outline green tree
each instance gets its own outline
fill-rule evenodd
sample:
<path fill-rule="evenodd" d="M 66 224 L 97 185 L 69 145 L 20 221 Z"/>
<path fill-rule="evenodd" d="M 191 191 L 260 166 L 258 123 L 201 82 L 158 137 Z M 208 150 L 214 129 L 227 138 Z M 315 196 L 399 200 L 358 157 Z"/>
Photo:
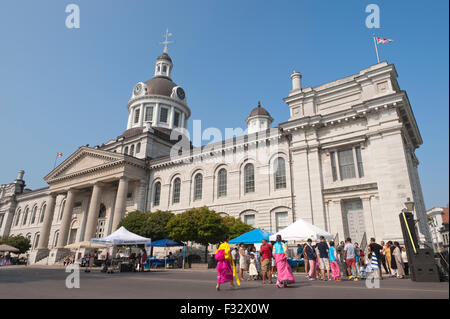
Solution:
<path fill-rule="evenodd" d="M 31 246 L 30 241 L 28 238 L 19 235 L 17 236 L 11 236 L 3 238 L 0 240 L 0 244 L 4 244 L 9 245 L 18 249 L 19 249 L 19 253 L 24 253 L 29 250 Z"/>
<path fill-rule="evenodd" d="M 229 227 L 228 228 L 228 233 L 231 239 L 235 238 L 254 229 L 253 227 L 247 224 L 246 224 L 239 219 L 235 219 L 235 222 Z"/>
<path fill-rule="evenodd" d="M 242 222 L 239 218 L 235 218 L 231 216 L 224 216 L 226 217 L 222 217 L 223 221 L 223 222 L 226 226 L 228 231 L 227 232 L 231 239 L 235 238 L 241 235 L 254 229 L 253 227 Z"/>
<path fill-rule="evenodd" d="M 134 233 L 148 238 L 149 234 L 145 231 L 147 231 L 145 225 L 150 213 L 143 213 L 139 211 L 129 212 L 119 223 L 119 228 L 122 226 L 126 228 L 129 231 Z"/>
<path fill-rule="evenodd" d="M 169 231 L 169 235 L 172 239 L 183 242 L 192 241 L 200 244 L 205 245 L 205 260 L 207 260 L 207 249 L 209 244 L 216 244 L 221 242 L 228 229 L 223 222 L 223 220 L 219 214 L 205 206 L 205 207 L 191 209 L 175 216 L 168 222 L 167 226 Z"/>
<path fill-rule="evenodd" d="M 169 237 L 169 232 L 167 226 L 168 222 L 174 217 L 174 214 L 168 211 L 161 211 L 159 210 L 153 213 L 149 213 L 147 218 L 143 226 L 145 232 L 148 236 L 150 238 L 154 241 L 162 239 Z"/>
<path fill-rule="evenodd" d="M 189 210 L 183 213 L 175 215 L 174 217 L 170 219 L 167 225 L 167 229 L 169 232 L 169 236 L 172 240 L 184 242 L 191 241 L 195 241 L 197 238 L 197 226 L 198 226 L 196 218 L 195 210 Z"/>
<path fill-rule="evenodd" d="M 198 215 L 198 221 L 197 238 L 196 242 L 205 245 L 205 259 L 207 262 L 207 250 L 209 244 L 217 244 L 223 241 L 224 237 L 228 230 L 223 221 L 222 217 L 214 211 L 205 206 L 198 209 L 196 214 Z"/>

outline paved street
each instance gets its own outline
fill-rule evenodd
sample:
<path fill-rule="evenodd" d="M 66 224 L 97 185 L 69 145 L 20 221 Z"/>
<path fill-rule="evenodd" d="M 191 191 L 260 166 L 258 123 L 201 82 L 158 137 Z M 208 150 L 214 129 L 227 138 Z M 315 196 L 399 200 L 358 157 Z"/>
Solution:
<path fill-rule="evenodd" d="M 179 298 L 223 298 L 227 299 L 248 298 L 335 298 L 407 298 L 436 299 L 449 298 L 449 288 L 448 283 L 418 283 L 407 280 L 384 279 L 379 289 L 367 289 L 364 281 L 356 282 L 335 282 L 307 281 L 303 275 L 296 275 L 297 283 L 286 289 L 278 289 L 272 285 L 262 285 L 260 281 L 243 282 L 239 288 L 233 291 L 227 284 L 221 292 L 215 292 L 215 285 L 216 275 L 214 270 L 201 271 L 197 270 L 159 270 L 143 273 L 123 273 L 105 274 L 95 270 L 89 274 L 81 270 L 80 289 L 69 289 L 65 287 L 65 280 L 68 275 L 63 268 L 45 268 L 36 266 L 28 267 L 0 267 L 0 299 L 9 298 L 160 298 L 168 299 Z"/>

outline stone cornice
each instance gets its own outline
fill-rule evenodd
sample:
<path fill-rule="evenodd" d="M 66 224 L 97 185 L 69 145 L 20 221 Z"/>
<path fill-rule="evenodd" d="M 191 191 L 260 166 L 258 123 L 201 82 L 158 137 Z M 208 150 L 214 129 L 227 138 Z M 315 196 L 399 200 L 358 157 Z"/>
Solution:
<path fill-rule="evenodd" d="M 144 160 L 137 159 L 127 155 L 107 151 L 85 147 L 80 147 L 78 150 L 45 177 L 44 180 L 49 184 L 76 177 L 117 166 L 122 166 L 126 164 L 138 167 L 146 170 L 146 164 Z M 110 161 L 110 162 L 88 168 L 59 177 L 57 176 L 62 173 L 78 160 L 87 155 L 105 159 Z"/>
<path fill-rule="evenodd" d="M 150 95 L 144 95 L 131 98 L 127 104 L 127 110 L 129 111 L 131 105 L 137 102 L 146 103 L 145 99 L 146 100 L 150 103 L 152 99 L 160 99 L 175 104 L 181 108 L 181 109 L 185 110 L 187 114 L 188 119 L 191 115 L 191 111 L 188 105 L 187 104 L 169 97 L 161 95 L 157 95 L 154 94 Z"/>
<path fill-rule="evenodd" d="M 283 133 L 277 128 L 272 128 L 268 134 L 261 134 L 262 132 L 241 136 L 235 139 L 231 139 L 208 145 L 191 149 L 188 155 L 173 160 L 168 156 L 154 159 L 150 161 L 150 169 L 171 166 L 177 164 L 182 164 L 196 160 L 202 157 L 211 156 L 211 154 L 215 156 L 219 155 L 223 152 L 231 152 L 235 150 L 238 151 L 246 148 L 250 146 L 255 146 L 260 143 L 264 143 L 276 139 L 278 140 L 284 137 Z"/>

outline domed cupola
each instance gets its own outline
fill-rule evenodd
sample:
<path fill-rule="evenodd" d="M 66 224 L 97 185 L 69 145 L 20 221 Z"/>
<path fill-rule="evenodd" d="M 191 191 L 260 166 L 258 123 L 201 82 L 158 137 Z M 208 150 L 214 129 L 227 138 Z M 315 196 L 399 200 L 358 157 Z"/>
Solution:
<path fill-rule="evenodd" d="M 165 52 L 163 52 L 157 59 L 155 65 L 155 77 L 160 76 L 170 78 L 173 65 L 172 61 L 169 55 Z"/>
<path fill-rule="evenodd" d="M 183 88 L 174 83 L 171 78 L 171 74 L 173 67 L 173 63 L 171 58 L 167 52 L 168 50 L 167 45 L 172 42 L 168 41 L 168 37 L 172 35 L 166 30 L 164 45 L 165 45 L 163 53 L 156 58 L 155 66 L 154 77 L 146 82 L 139 82 L 135 87 L 128 105 L 129 116 L 128 118 L 127 129 L 138 127 L 159 127 L 167 129 L 182 128 L 187 128 L 187 121 L 191 114 L 190 110 L 187 104 L 186 94 Z"/>
<path fill-rule="evenodd" d="M 250 134 L 264 130 L 265 130 L 269 129 L 273 121 L 273 119 L 265 108 L 261 107 L 261 104 L 259 100 L 258 102 L 258 106 L 252 110 L 250 114 L 246 120 L 246 122 L 248 126 L 248 134 Z"/>

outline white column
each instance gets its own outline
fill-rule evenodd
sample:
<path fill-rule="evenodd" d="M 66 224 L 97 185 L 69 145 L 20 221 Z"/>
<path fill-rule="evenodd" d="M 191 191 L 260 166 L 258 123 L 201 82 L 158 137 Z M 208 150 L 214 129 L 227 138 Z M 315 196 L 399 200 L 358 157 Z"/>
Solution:
<path fill-rule="evenodd" d="M 53 219 L 56 201 L 56 194 L 51 194 L 48 196 L 48 200 L 46 204 L 46 210 L 44 213 L 44 219 L 43 224 L 40 231 L 40 236 L 38 246 L 38 250 L 47 249 L 48 249 L 48 245 L 50 233 L 51 226 Z"/>
<path fill-rule="evenodd" d="M 140 104 L 139 109 L 140 107 L 140 115 L 139 122 L 139 126 L 142 127 L 144 122 L 144 104 Z"/>
<path fill-rule="evenodd" d="M 60 227 L 59 235 L 58 239 L 57 248 L 64 248 L 64 247 L 67 243 L 70 227 L 70 225 L 72 217 L 72 213 L 74 204 L 75 192 L 73 189 L 69 189 L 67 194 L 66 201 L 64 207 L 62 221 Z"/>
<path fill-rule="evenodd" d="M 173 106 L 171 106 L 170 109 L 169 117 L 168 122 L 170 130 L 171 129 L 173 129 L 173 125 L 174 113 L 175 111 Z"/>
<path fill-rule="evenodd" d="M 87 222 L 84 239 L 86 241 L 88 241 L 95 236 L 97 225 L 99 211 L 100 205 L 100 197 L 102 188 L 100 183 L 94 184 L 87 218 Z"/>
<path fill-rule="evenodd" d="M 128 190 L 128 179 L 125 177 L 121 177 L 119 181 L 119 184 L 116 197 L 114 212 L 113 216 L 112 231 L 113 232 L 117 229 L 120 222 L 124 215 L 126 206 L 126 198 Z"/>
<path fill-rule="evenodd" d="M 160 108 L 160 104 L 158 103 L 156 103 L 154 113 L 154 117 L 153 126 L 158 126 L 159 124 Z"/>

